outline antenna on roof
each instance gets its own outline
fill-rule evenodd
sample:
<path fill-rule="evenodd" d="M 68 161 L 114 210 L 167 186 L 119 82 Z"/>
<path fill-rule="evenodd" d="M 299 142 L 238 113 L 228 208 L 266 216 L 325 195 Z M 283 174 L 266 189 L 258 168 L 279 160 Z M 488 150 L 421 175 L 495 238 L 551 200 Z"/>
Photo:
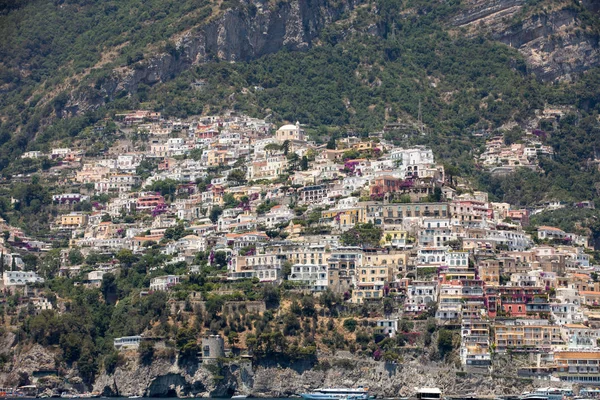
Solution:
<path fill-rule="evenodd" d="M 419 131 L 422 136 L 424 134 L 423 129 L 422 115 L 421 100 L 419 100 L 418 107 L 418 119 Z"/>

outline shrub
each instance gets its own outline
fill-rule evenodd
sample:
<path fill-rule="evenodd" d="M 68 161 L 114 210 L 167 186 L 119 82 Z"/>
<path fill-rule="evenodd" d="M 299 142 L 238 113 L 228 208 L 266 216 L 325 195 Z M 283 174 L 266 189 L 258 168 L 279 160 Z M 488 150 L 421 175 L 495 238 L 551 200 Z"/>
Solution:
<path fill-rule="evenodd" d="M 357 322 L 355 319 L 351 318 L 344 320 L 343 325 L 345 329 L 349 332 L 353 332 L 355 331 L 357 326 Z"/>

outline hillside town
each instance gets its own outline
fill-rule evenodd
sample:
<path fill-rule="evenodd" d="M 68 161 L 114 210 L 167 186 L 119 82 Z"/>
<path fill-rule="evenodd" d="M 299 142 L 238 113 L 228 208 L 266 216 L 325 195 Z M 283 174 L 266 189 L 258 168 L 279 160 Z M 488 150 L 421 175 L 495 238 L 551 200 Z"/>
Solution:
<path fill-rule="evenodd" d="M 60 147 L 24 153 L 21 158 L 52 160 L 53 166 L 42 173 L 60 179 L 51 200 L 61 211 L 50 225 L 51 237 L 36 238 L 2 220 L 2 246 L 3 290 L 22 294 L 21 305 L 39 311 L 57 308 L 55 300 L 44 297 L 36 287 L 45 280 L 44 274 L 26 267 L 27 253 L 41 254 L 59 248 L 58 275 L 75 279 L 81 286 L 100 287 L 106 274 L 121 274 L 123 254 L 142 255 L 152 249 L 164 256 L 165 263 L 148 272 L 147 292 L 171 292 L 193 275 L 209 267 L 221 282 L 251 281 L 260 285 L 274 285 L 318 297 L 328 292 L 341 297 L 346 304 L 360 307 L 383 306 L 384 314 L 366 313 L 376 332 L 386 337 L 408 336 L 401 322 L 433 318 L 439 326 L 460 332 L 459 358 L 464 368 L 488 370 L 495 354 L 532 354 L 531 364 L 519 367 L 518 376 L 584 384 L 600 384 L 600 268 L 590 254 L 592 247 L 587 232 L 566 232 L 554 226 L 530 226 L 531 210 L 489 200 L 488 194 L 473 189 L 468 182 L 449 178 L 429 147 L 419 146 L 397 147 L 380 136 L 339 138 L 326 144 L 315 144 L 300 122 L 277 126 L 263 120 L 232 114 L 179 121 L 163 118 L 158 112 L 137 111 L 116 116 L 116 124 L 124 135 L 99 156 L 88 156 L 83 148 Z M 537 144 L 504 146 L 500 140 L 491 139 L 482 158 L 485 166 L 533 165 L 536 156 L 553 150 Z M 143 331 L 133 337 L 115 338 L 116 349 L 139 346 Z M 102 260 L 92 269 L 82 261 L 91 255 Z M 219 338 L 202 339 L 219 344 Z"/>

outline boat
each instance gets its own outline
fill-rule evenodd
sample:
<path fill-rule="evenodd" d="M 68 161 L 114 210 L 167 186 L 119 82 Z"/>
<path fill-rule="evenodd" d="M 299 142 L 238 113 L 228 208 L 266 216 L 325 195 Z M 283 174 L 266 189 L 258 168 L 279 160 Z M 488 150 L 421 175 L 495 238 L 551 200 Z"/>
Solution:
<path fill-rule="evenodd" d="M 574 399 L 581 400 L 592 400 L 600 398 L 600 389 L 590 388 L 583 388 L 579 390 L 579 396 Z"/>
<path fill-rule="evenodd" d="M 519 398 L 519 400 L 564 400 L 568 397 L 572 397 L 574 392 L 570 389 L 558 388 L 547 387 L 549 388 L 539 388 L 531 392 L 526 392 L 522 394 Z"/>
<path fill-rule="evenodd" d="M 248 397 L 247 395 L 235 395 L 230 398 L 232 399 L 244 399 Z"/>
<path fill-rule="evenodd" d="M 417 388 L 416 398 L 419 400 L 438 400 L 442 399 L 442 393 L 441 389 L 437 388 L 419 388 L 418 390 Z"/>
<path fill-rule="evenodd" d="M 127 397 L 130 399 L 137 399 L 142 398 L 142 396 L 136 395 L 132 396 Z"/>
<path fill-rule="evenodd" d="M 317 389 L 313 392 L 301 394 L 301 397 L 306 400 L 369 400 L 368 388 L 358 387 L 360 388 L 323 388 Z"/>

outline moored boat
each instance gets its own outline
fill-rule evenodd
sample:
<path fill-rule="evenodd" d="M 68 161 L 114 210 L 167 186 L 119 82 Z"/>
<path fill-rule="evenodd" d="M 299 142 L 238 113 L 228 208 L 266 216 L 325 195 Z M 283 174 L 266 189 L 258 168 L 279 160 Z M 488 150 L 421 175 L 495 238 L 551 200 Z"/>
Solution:
<path fill-rule="evenodd" d="M 573 397 L 573 392 L 571 389 L 557 388 L 539 388 L 531 392 L 527 392 L 522 394 L 519 398 L 519 400 L 564 400 L 569 397 Z"/>
<path fill-rule="evenodd" d="M 309 393 L 304 393 L 300 395 L 306 400 L 369 400 L 368 388 L 358 387 L 360 388 L 321 388 Z"/>
<path fill-rule="evenodd" d="M 416 398 L 419 400 L 440 400 L 442 397 L 442 391 L 438 388 L 419 388 L 418 390 L 417 388 Z"/>

